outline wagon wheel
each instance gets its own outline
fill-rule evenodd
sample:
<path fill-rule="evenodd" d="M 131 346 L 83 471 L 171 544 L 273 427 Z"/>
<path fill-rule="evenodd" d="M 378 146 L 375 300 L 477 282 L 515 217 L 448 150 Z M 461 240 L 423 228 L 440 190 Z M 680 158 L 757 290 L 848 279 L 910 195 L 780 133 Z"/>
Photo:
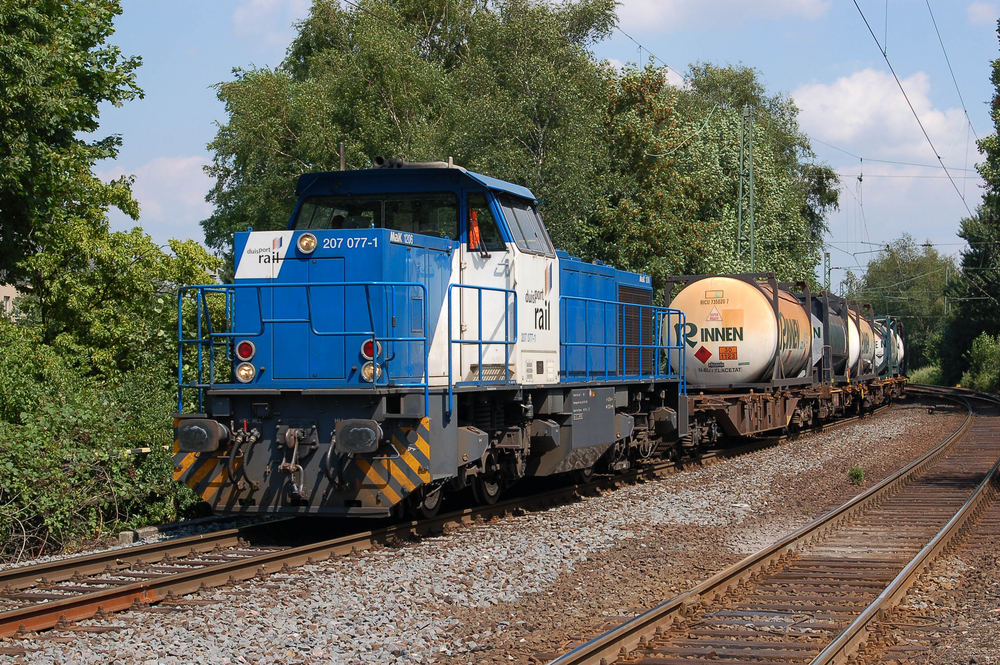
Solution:
<path fill-rule="evenodd" d="M 486 505 L 492 505 L 496 503 L 501 493 L 502 487 L 499 471 L 499 466 L 496 462 L 494 455 L 490 454 L 487 458 L 484 465 L 484 471 L 475 476 L 472 483 L 473 495 L 478 503 Z"/>
<path fill-rule="evenodd" d="M 410 494 L 408 509 L 411 516 L 417 519 L 430 519 L 434 517 L 439 513 L 442 503 L 444 493 L 441 486 L 431 487 L 424 485 Z"/>
<path fill-rule="evenodd" d="M 586 484 L 591 482 L 595 473 L 595 463 L 588 466 L 574 471 L 573 473 L 575 481 L 580 484 Z"/>

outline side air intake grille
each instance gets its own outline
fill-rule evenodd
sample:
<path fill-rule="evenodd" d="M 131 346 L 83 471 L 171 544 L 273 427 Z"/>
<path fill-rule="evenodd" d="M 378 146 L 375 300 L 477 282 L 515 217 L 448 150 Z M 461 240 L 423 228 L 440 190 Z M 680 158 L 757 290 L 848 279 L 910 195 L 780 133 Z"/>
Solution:
<path fill-rule="evenodd" d="M 630 305 L 652 305 L 652 291 L 625 286 L 619 286 L 618 298 L 620 303 L 619 321 L 624 320 L 624 329 L 620 331 L 619 342 L 627 345 L 638 344 L 653 345 L 653 316 L 650 309 Z M 654 354 L 653 349 L 624 348 L 619 350 L 619 369 L 624 366 L 624 375 L 652 374 L 654 366 Z"/>

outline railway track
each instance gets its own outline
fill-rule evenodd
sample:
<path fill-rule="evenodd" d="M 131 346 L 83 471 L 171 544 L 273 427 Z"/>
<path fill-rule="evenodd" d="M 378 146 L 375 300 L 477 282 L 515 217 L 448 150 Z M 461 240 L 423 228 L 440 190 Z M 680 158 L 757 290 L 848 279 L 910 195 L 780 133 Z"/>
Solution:
<path fill-rule="evenodd" d="M 293 517 L 225 530 L 0 571 L 0 639 L 67 625 L 96 615 L 128 609 L 133 606 L 169 602 L 200 589 L 229 584 L 275 571 L 446 530 L 455 526 L 523 510 L 535 510 L 569 501 L 583 494 L 610 489 L 628 483 L 654 479 L 670 473 L 777 445 L 787 437 L 771 437 L 737 447 L 709 452 L 689 461 L 655 463 L 616 477 L 599 477 L 586 484 L 571 485 L 486 506 L 455 511 L 430 520 L 393 524 L 377 529 L 302 542 L 302 525 Z M 802 433 L 825 431 L 855 422 L 859 417 L 846 418 Z M 288 545 L 297 538 L 300 544 Z"/>
<path fill-rule="evenodd" d="M 959 631 L 949 619 L 941 620 L 941 613 L 961 612 L 960 608 L 940 609 L 932 616 L 927 616 L 927 610 L 910 607 L 894 609 L 876 620 L 869 640 L 854 658 L 853 663 L 891 665 L 908 662 L 984 662 L 970 655 L 959 660 L 958 655 L 941 648 L 942 644 L 954 639 Z M 990 602 L 988 587 L 996 579 L 997 563 L 997 535 L 1000 530 L 1000 479 L 995 476 L 984 500 L 980 505 L 973 524 L 967 526 L 948 552 L 927 574 L 932 575 L 948 570 L 948 565 L 957 563 L 964 574 L 972 573 L 971 577 L 962 579 L 961 586 L 953 591 L 954 596 L 965 598 L 966 607 L 979 607 L 979 614 L 968 618 L 969 624 L 979 630 L 989 630 L 984 616 L 995 612 L 995 602 Z M 991 647 L 987 645 L 992 638 L 995 659 L 995 637 L 981 641 L 969 641 L 970 651 L 988 654 Z M 925 576 L 915 586 L 924 586 Z M 953 568 L 949 573 L 956 574 Z"/>
<path fill-rule="evenodd" d="M 823 518 L 693 588 L 552 661 L 552 665 L 630 663 L 649 665 L 749 662 L 763 665 L 842 662 L 866 640 L 874 622 L 903 596 L 918 574 L 950 541 L 965 521 L 977 508 L 997 474 L 1000 445 L 1000 410 L 996 400 L 965 394 L 957 397 L 968 405 L 968 415 L 959 430 L 912 464 Z M 918 388 L 914 391 L 940 397 L 945 391 Z"/>

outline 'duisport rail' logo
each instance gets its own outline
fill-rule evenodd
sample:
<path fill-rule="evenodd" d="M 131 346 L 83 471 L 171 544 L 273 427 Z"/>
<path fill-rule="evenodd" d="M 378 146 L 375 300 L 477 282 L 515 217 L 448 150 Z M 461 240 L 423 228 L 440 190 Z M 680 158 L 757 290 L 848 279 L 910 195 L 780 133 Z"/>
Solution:
<path fill-rule="evenodd" d="M 237 264 L 235 279 L 273 279 L 278 277 L 290 246 L 293 231 L 275 231 L 253 232 L 249 234 Z"/>

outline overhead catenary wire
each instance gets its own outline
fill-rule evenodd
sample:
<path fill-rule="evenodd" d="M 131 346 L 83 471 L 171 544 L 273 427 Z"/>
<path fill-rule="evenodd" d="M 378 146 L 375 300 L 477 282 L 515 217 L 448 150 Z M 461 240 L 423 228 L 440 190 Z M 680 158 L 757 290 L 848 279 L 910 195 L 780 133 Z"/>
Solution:
<path fill-rule="evenodd" d="M 885 178 L 908 179 L 947 179 L 947 176 L 941 175 L 902 174 L 891 174 L 863 173 L 864 178 Z M 836 171 L 837 175 L 846 178 L 856 178 L 860 175 L 856 173 L 845 173 L 840 171 Z M 961 180 L 974 180 L 979 178 L 979 176 L 968 175 L 956 176 Z"/>
<path fill-rule="evenodd" d="M 848 150 L 836 145 L 827 142 L 811 136 L 810 140 L 821 144 L 860 160 L 862 159 L 868 162 L 880 163 L 894 165 L 938 169 L 942 167 L 940 165 L 928 164 L 895 160 L 881 159 L 858 155 Z M 977 172 L 972 168 L 965 168 L 952 166 L 949 170 L 956 171 Z"/>
<path fill-rule="evenodd" d="M 960 102 L 962 106 L 968 126 L 972 131 L 978 141 L 980 140 L 978 134 L 975 130 L 968 112 L 964 99 L 962 95 L 953 69 L 933 12 L 929 0 L 925 0 L 926 5 L 940 45 Z"/>
<path fill-rule="evenodd" d="M 646 157 L 657 158 L 667 157 L 672 154 L 685 145 L 689 141 L 696 136 L 702 133 L 708 124 L 719 105 L 716 103 L 712 108 L 702 125 L 694 132 L 687 137 L 680 143 L 670 150 L 665 153 L 659 154 L 644 153 Z"/>
<path fill-rule="evenodd" d="M 642 44 L 631 35 L 620 28 L 619 26 L 615 25 L 614 29 L 631 41 L 640 49 L 640 59 L 642 51 L 646 51 L 654 61 L 658 61 L 670 72 L 672 72 L 683 80 L 686 78 L 680 71 L 670 65 L 665 61 L 654 53 L 647 47 Z"/>
<path fill-rule="evenodd" d="M 867 18 L 856 0 L 853 0 L 855 6 L 873 39 L 881 52 L 885 61 L 905 100 L 932 151 L 949 179 L 970 217 L 975 217 L 965 198 L 962 194 L 943 161 L 914 107 L 891 63 L 886 52 L 877 39 Z"/>

